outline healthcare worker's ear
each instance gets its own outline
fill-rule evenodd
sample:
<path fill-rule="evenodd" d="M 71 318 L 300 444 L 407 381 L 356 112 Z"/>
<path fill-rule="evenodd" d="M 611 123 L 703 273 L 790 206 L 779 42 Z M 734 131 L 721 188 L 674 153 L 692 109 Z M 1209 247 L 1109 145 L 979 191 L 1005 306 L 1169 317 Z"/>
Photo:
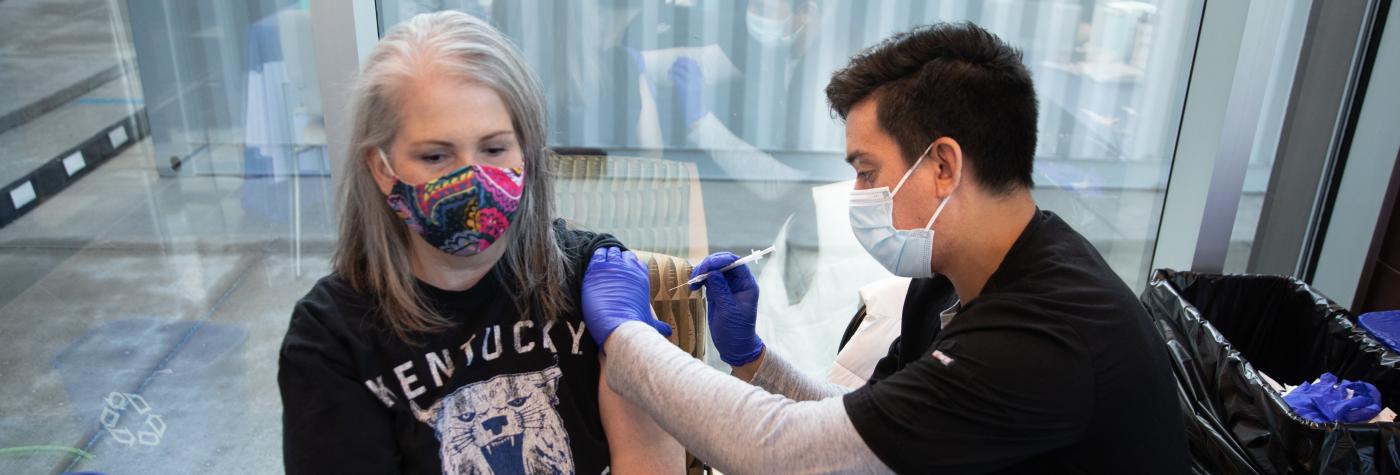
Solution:
<path fill-rule="evenodd" d="M 935 179 L 935 193 L 939 200 L 947 199 L 949 195 L 962 185 L 961 181 L 965 172 L 963 168 L 965 164 L 962 150 L 957 141 L 950 137 L 945 136 L 935 140 L 926 160 L 931 160 L 930 165 L 935 165 L 937 172 Z"/>
<path fill-rule="evenodd" d="M 379 156 L 380 151 L 376 148 L 368 148 L 362 157 L 369 169 L 381 193 L 387 196 L 392 189 L 395 182 L 392 172 L 385 163 Z"/>

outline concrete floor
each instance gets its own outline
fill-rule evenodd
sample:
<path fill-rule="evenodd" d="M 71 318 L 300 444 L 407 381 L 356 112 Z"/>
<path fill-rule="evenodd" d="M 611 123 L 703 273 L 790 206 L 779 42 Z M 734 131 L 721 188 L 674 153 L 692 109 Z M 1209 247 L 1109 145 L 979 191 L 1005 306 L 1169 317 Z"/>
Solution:
<path fill-rule="evenodd" d="M 0 132 L 0 184 L 8 184 L 25 176 L 49 161 L 109 127 L 133 115 L 134 111 L 139 110 L 141 101 L 132 98 L 131 91 L 139 91 L 139 85 L 135 84 L 134 76 L 124 76 L 93 89 L 68 102 L 56 106 L 41 116 L 27 121 L 15 127 Z"/>
<path fill-rule="evenodd" d="M 121 75 L 123 68 L 130 68 L 134 55 L 123 27 L 125 21 L 119 8 L 122 4 L 105 0 L 7 0 L 0 3 L 0 83 L 6 86 L 0 93 L 0 131 L 25 123 Z"/>
<path fill-rule="evenodd" d="M 304 199 L 302 240 L 295 239 L 289 220 L 266 219 L 245 211 L 245 193 L 264 194 L 299 180 L 307 196 L 321 195 L 330 180 L 325 177 L 290 178 L 278 184 L 269 180 L 200 176 L 160 178 L 153 169 L 150 146 L 143 141 L 0 232 L 0 342 L 0 457 L 0 473 L 56 473 L 73 470 L 98 470 L 108 473 L 273 473 L 280 470 L 280 405 L 275 382 L 277 352 L 292 304 L 324 273 L 332 232 L 328 207 Z"/>

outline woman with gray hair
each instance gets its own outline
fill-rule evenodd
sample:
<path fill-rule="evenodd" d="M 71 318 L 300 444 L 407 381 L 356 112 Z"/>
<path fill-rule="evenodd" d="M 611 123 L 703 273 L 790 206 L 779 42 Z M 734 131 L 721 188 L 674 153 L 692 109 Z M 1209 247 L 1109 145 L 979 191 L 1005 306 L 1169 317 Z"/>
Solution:
<path fill-rule="evenodd" d="M 594 249 L 620 245 L 610 236 L 573 230 L 552 219 L 553 171 L 545 145 L 546 120 L 540 87 L 515 47 L 489 24 L 458 11 L 418 15 L 388 32 L 368 58 L 355 89 L 355 118 L 350 155 L 344 164 L 339 202 L 339 241 L 332 261 L 333 273 L 321 279 L 296 306 L 281 350 L 278 379 L 284 407 L 284 463 L 289 473 L 649 473 L 682 471 L 684 464 L 682 449 L 645 414 L 619 397 L 606 384 L 597 347 L 586 332 L 578 307 L 579 279 Z"/>

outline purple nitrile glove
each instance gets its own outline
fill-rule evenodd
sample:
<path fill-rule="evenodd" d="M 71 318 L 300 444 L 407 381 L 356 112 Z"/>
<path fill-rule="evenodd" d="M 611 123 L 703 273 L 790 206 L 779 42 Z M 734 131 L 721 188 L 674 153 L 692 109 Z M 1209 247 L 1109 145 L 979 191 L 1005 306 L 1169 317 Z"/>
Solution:
<path fill-rule="evenodd" d="M 1351 423 L 1360 423 L 1368 421 L 1377 415 L 1381 410 L 1379 390 L 1372 385 L 1363 381 L 1354 381 L 1342 380 L 1330 373 L 1324 373 L 1315 381 L 1304 382 L 1283 397 L 1284 401 L 1303 418 L 1318 423 L 1342 422 Z"/>
<path fill-rule="evenodd" d="M 724 362 L 735 367 L 750 363 L 759 358 L 766 346 L 756 334 L 755 327 L 759 289 L 746 264 L 721 273 L 720 269 L 741 258 L 726 251 L 707 256 L 692 272 L 691 278 L 706 272 L 713 272 L 704 282 L 691 285 L 692 290 L 704 285 L 709 306 L 708 321 L 712 339 Z"/>
<path fill-rule="evenodd" d="M 675 84 L 677 101 L 687 124 L 691 125 L 709 113 L 704 102 L 704 75 L 698 63 L 689 57 L 681 57 L 674 62 L 668 72 L 668 78 Z"/>
<path fill-rule="evenodd" d="M 588 331 L 601 351 L 610 334 L 620 325 L 629 321 L 636 321 L 650 325 L 664 336 L 670 337 L 672 330 L 669 325 L 656 319 L 651 310 L 649 295 L 649 281 L 647 269 L 631 251 L 622 251 L 617 247 L 596 249 L 585 271 L 581 289 L 581 308 Z"/>

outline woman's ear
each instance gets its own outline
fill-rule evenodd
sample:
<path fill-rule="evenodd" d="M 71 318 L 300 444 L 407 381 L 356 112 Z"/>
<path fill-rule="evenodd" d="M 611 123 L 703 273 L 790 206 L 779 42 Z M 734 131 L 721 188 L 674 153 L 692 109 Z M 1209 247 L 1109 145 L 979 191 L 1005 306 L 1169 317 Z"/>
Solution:
<path fill-rule="evenodd" d="M 964 173 L 964 157 L 960 145 L 954 138 L 944 136 L 934 142 L 930 157 L 937 166 L 938 171 L 935 180 L 938 198 L 943 199 L 950 195 L 955 188 L 959 186 Z"/>
<path fill-rule="evenodd" d="M 387 196 L 392 189 L 395 180 L 391 171 L 386 164 L 387 156 L 381 159 L 380 154 L 383 153 L 379 148 L 372 147 L 366 149 L 362 157 L 377 185 L 381 192 Z"/>

